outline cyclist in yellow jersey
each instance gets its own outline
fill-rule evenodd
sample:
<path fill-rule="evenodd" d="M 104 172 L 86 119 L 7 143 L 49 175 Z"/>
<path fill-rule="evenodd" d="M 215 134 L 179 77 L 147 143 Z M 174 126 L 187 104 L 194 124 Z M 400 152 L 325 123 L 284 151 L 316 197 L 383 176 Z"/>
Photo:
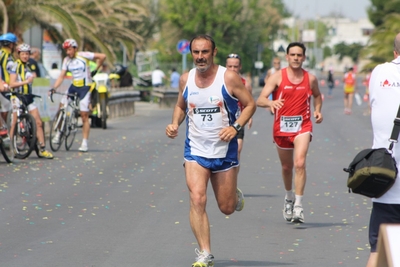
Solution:
<path fill-rule="evenodd" d="M 13 53 L 16 46 L 17 38 L 13 33 L 6 33 L 0 36 L 0 44 L 1 48 L 0 53 L 0 69 L 1 79 L 5 82 L 4 86 L 8 89 L 8 84 L 10 80 L 10 76 L 9 72 L 12 67 L 14 62 Z M 1 105 L 0 112 L 2 117 L 5 122 L 7 119 L 8 112 L 11 108 L 9 97 L 6 97 L 6 94 L 3 92 L 0 96 L 0 107 Z"/>
<path fill-rule="evenodd" d="M 72 83 L 68 90 L 69 94 L 77 93 L 80 100 L 80 113 L 83 124 L 82 132 L 83 130 L 83 139 L 79 151 L 84 152 L 88 152 L 88 139 L 90 130 L 89 115 L 90 94 L 94 87 L 92 81 L 92 76 L 94 76 L 103 63 L 106 58 L 106 55 L 102 53 L 98 53 L 78 51 L 78 43 L 73 39 L 68 39 L 63 42 L 63 47 L 66 51 L 67 57 L 64 58 L 60 75 L 53 86 L 52 90 L 54 93 L 64 80 L 65 76 L 68 71 L 72 73 Z M 97 67 L 91 72 L 90 72 L 89 60 L 96 61 Z M 56 135 L 52 142 L 56 143 L 59 142 L 59 135 Z M 67 100 L 65 97 L 61 102 L 64 106 Z"/>
<path fill-rule="evenodd" d="M 25 98 L 27 101 L 27 108 L 29 112 L 34 118 L 37 126 L 36 131 L 37 138 L 39 145 L 39 151 L 38 156 L 41 158 L 53 159 L 53 155 L 45 149 L 45 139 L 43 130 L 42 125 L 42 121 L 39 112 L 38 108 L 35 106 L 33 96 L 31 96 L 32 92 L 32 82 L 36 76 L 27 64 L 29 60 L 31 51 L 31 47 L 27 44 L 20 44 L 17 48 L 18 57 L 10 71 L 10 82 L 9 87 L 14 91 L 24 94 L 26 94 Z M 17 97 L 16 101 L 17 107 L 19 104 L 19 100 Z M 16 111 L 13 115 L 16 122 Z"/>

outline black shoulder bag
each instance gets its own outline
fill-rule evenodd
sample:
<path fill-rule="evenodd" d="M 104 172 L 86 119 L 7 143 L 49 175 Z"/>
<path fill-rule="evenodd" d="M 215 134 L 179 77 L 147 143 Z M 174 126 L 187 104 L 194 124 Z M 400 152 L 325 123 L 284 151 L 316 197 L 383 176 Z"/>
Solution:
<path fill-rule="evenodd" d="M 398 138 L 400 130 L 400 105 L 399 107 L 397 115 L 394 121 L 394 126 L 389 140 L 390 142 L 389 148 L 366 149 L 359 152 L 350 164 L 348 168 L 343 168 L 344 171 L 349 173 L 347 184 L 349 191 L 369 197 L 378 198 L 388 191 L 394 183 L 396 179 L 398 170 L 397 169 L 395 160 L 392 156 L 392 149 Z"/>

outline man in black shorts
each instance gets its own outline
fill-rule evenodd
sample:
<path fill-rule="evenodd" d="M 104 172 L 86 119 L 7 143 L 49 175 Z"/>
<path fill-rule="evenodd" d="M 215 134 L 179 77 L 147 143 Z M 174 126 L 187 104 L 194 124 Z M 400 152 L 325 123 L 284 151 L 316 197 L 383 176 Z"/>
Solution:
<path fill-rule="evenodd" d="M 240 74 L 242 68 L 240 55 L 232 53 L 227 56 L 226 63 L 226 68 L 230 70 L 234 71 L 240 76 L 242 81 L 245 86 L 245 87 L 252 95 L 252 89 L 251 82 L 242 77 Z M 242 127 L 240 131 L 237 133 L 238 149 L 238 159 L 240 159 L 240 155 L 243 147 L 244 134 L 245 130 L 243 129 L 246 127 Z M 239 109 L 238 110 L 237 116 L 239 116 L 244 107 L 239 101 L 238 105 Z M 248 128 L 250 129 L 252 125 L 252 119 L 251 117 L 248 123 Z M 239 173 L 240 166 L 238 166 L 239 167 L 237 169 Z"/>
<path fill-rule="evenodd" d="M 389 90 L 385 83 L 382 83 L 383 78 L 389 81 L 396 81 L 400 80 L 400 33 L 395 37 L 394 44 L 394 59 L 390 63 L 386 63 L 376 66 L 371 75 L 369 86 L 371 110 L 371 120 L 373 131 L 373 148 L 389 147 L 389 141 L 393 126 L 393 122 L 396 117 L 400 102 L 399 98 L 400 92 L 400 87 L 391 85 Z M 372 199 L 372 209 L 369 227 L 369 240 L 371 248 L 371 253 L 366 267 L 373 267 L 377 266 L 378 255 L 377 248 L 377 243 L 380 225 L 391 223 L 400 223 L 400 175 L 398 172 L 397 178 L 393 186 L 381 197 Z M 393 147 L 393 155 L 397 163 L 397 168 L 400 169 L 400 145 L 396 142 Z"/>

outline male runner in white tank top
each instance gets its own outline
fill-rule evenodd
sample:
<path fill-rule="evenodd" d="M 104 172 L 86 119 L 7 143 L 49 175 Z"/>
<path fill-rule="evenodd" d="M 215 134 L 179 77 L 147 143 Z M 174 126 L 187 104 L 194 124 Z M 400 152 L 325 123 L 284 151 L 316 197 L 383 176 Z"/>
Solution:
<path fill-rule="evenodd" d="M 235 72 L 215 64 L 213 59 L 217 52 L 213 39 L 207 35 L 198 35 L 190 41 L 190 49 L 196 67 L 188 73 L 184 73 L 180 78 L 179 95 L 172 119 L 172 123 L 166 127 L 166 135 L 170 138 L 175 138 L 178 134 L 178 127 L 186 119 L 187 128 L 184 154 L 186 181 L 190 194 L 190 223 L 200 249 L 195 250 L 197 257 L 192 267 L 204 267 L 213 266 L 214 258 L 211 253 L 210 238 L 210 230 L 208 218 L 206 211 L 207 195 L 207 187 L 209 180 L 213 188 L 218 205 L 222 213 L 228 215 L 243 209 L 244 199 L 242 192 L 237 187 L 237 167 L 239 163 L 237 157 L 237 132 L 245 125 L 255 112 L 256 107 L 253 98 L 243 84 L 239 75 Z M 237 119 L 235 115 L 238 108 L 238 100 L 245 106 L 241 114 Z"/>

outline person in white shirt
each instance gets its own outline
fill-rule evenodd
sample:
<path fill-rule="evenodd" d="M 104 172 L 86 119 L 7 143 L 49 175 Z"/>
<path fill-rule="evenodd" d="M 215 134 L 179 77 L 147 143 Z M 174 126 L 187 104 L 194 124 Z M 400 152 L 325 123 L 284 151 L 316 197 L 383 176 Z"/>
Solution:
<path fill-rule="evenodd" d="M 400 103 L 400 33 L 396 35 L 394 42 L 394 60 L 378 65 L 372 72 L 369 85 L 371 112 L 371 120 L 373 132 L 373 144 L 372 148 L 379 148 L 383 147 L 388 148 L 390 144 L 390 138 L 393 127 L 393 121 L 395 120 Z M 369 240 L 371 248 L 370 256 L 366 267 L 375 267 L 378 259 L 377 245 L 379 229 L 380 225 L 384 223 L 400 223 L 400 173 L 398 173 L 397 178 L 393 186 L 381 197 L 372 199 L 372 209 L 369 226 Z M 395 143 L 393 147 L 393 156 L 397 163 L 397 169 L 400 169 L 400 147 L 399 143 Z"/>
<path fill-rule="evenodd" d="M 58 67 L 57 63 L 53 62 L 55 63 L 52 63 L 51 71 L 50 69 L 48 72 L 48 73 L 51 79 L 57 79 L 60 75 L 61 71 Z"/>
<path fill-rule="evenodd" d="M 152 83 L 153 87 L 160 87 L 164 85 L 164 83 L 163 81 L 165 78 L 166 77 L 164 72 L 161 70 L 160 70 L 158 66 L 157 66 L 155 70 L 152 73 Z"/>

